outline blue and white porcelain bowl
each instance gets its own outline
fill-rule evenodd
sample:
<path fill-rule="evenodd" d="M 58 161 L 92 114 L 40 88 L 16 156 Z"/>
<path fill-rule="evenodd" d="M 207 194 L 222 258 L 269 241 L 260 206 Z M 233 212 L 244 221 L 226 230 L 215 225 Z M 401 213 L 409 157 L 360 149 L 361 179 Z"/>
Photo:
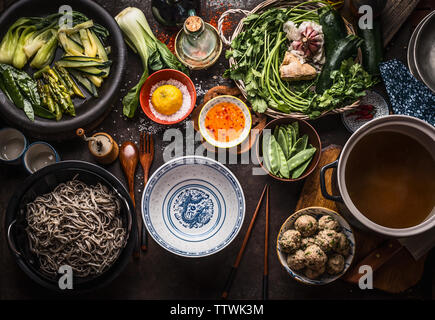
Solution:
<path fill-rule="evenodd" d="M 161 166 L 151 177 L 147 184 L 142 197 L 142 215 L 144 223 L 149 233 L 156 242 L 170 252 L 180 256 L 189 257 L 202 257 L 214 254 L 229 245 L 239 232 L 244 220 L 245 210 L 245 200 L 243 191 L 237 178 L 222 164 L 209 158 L 197 156 L 187 156 L 174 159 Z"/>
<path fill-rule="evenodd" d="M 338 279 L 346 273 L 352 263 L 355 253 L 355 238 L 351 227 L 347 221 L 340 215 L 336 212 L 327 208 L 321 207 L 307 207 L 296 212 L 286 219 L 284 223 L 281 227 L 277 237 L 276 248 L 278 257 L 281 264 L 291 277 L 299 282 L 310 285 L 324 285 L 332 282 Z M 325 215 L 330 215 L 337 221 L 341 227 L 340 231 L 346 236 L 349 241 L 350 246 L 349 255 L 345 259 L 345 265 L 343 271 L 340 273 L 335 275 L 331 275 L 326 272 L 317 279 L 311 279 L 307 277 L 300 271 L 291 270 L 287 263 L 287 253 L 281 250 L 279 243 L 279 240 L 284 232 L 290 229 L 294 229 L 294 224 L 297 218 L 303 215 L 310 215 L 317 219 Z"/>

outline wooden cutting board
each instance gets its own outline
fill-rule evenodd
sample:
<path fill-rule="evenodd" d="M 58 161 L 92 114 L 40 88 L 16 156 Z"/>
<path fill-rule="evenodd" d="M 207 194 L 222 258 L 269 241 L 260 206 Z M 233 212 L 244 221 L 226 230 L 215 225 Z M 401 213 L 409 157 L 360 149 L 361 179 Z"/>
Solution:
<path fill-rule="evenodd" d="M 404 291 L 418 283 L 423 274 L 425 257 L 416 262 L 407 250 L 401 250 L 386 263 L 374 272 L 373 284 L 375 288 L 392 293 L 398 293 Z M 320 169 L 324 166 L 336 160 L 340 153 L 342 147 L 335 145 L 330 145 L 322 150 L 322 154 L 318 166 L 314 172 L 306 178 L 299 200 L 296 207 L 296 210 L 311 206 L 319 206 L 328 208 L 338 212 L 339 210 L 334 202 L 326 199 L 322 196 L 320 188 Z M 354 228 L 356 243 L 356 250 L 354 264 L 360 261 L 373 251 L 383 245 L 388 240 L 377 235 L 363 231 Z M 328 170 L 325 177 L 328 192 L 332 195 L 331 188 L 332 170 Z M 351 267 L 348 273 L 353 271 Z"/>

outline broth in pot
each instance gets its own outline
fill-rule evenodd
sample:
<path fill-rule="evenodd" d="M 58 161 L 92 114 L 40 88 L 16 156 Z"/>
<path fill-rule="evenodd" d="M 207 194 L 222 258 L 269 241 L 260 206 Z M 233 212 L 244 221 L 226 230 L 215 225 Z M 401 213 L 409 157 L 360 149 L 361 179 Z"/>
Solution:
<path fill-rule="evenodd" d="M 377 131 L 364 136 L 355 146 L 351 152 L 345 168 L 345 183 L 352 202 L 361 213 L 373 222 L 388 228 L 406 228 L 416 226 L 426 219 L 435 208 L 435 160 L 427 149 L 415 139 L 405 134 L 393 131 Z"/>

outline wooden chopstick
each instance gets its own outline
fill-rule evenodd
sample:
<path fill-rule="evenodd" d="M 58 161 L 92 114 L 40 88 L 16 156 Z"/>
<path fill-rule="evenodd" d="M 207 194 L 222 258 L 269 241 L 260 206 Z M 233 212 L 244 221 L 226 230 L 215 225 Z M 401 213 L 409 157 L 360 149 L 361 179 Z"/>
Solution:
<path fill-rule="evenodd" d="M 266 199 L 266 214 L 265 229 L 265 233 L 264 254 L 264 264 L 263 283 L 263 300 L 268 300 L 268 256 L 269 224 L 269 186 L 267 186 Z"/>
<path fill-rule="evenodd" d="M 224 290 L 221 296 L 222 299 L 227 299 L 230 290 L 242 257 L 248 241 L 255 221 L 263 199 L 267 188 L 269 188 L 268 187 L 267 183 L 264 188 L 256 208 L 250 222 L 250 224 L 246 233 L 241 247 L 238 254 L 235 262 L 231 269 L 229 276 L 225 285 Z"/>

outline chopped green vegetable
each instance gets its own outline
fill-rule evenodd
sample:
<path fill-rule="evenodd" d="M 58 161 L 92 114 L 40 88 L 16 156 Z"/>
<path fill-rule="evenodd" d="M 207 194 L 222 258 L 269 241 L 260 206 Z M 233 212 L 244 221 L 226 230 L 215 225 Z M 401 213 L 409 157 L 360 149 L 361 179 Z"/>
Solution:
<path fill-rule="evenodd" d="M 54 57 L 57 46 L 58 41 L 57 38 L 57 33 L 55 29 L 51 29 L 52 31 L 52 35 L 50 39 L 40 48 L 34 57 L 30 64 L 31 67 L 34 68 L 40 69 L 47 65 L 49 65 L 52 61 Z"/>

